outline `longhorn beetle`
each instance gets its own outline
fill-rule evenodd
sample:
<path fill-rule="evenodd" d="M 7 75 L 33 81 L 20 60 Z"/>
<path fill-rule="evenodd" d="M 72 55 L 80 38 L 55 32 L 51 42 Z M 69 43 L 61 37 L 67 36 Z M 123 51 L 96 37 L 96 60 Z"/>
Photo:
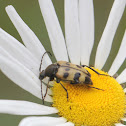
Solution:
<path fill-rule="evenodd" d="M 69 62 L 63 61 L 59 61 L 50 65 L 44 70 L 43 69 L 41 73 L 41 68 L 44 55 L 47 53 L 51 55 L 51 53 L 49 52 L 45 52 L 42 57 L 39 70 L 40 71 L 39 78 L 41 81 L 41 91 L 43 103 L 44 105 L 44 100 L 46 96 L 48 89 L 49 85 L 49 81 L 54 81 L 52 80 L 56 79 L 56 82 L 61 84 L 62 88 L 63 87 L 67 94 L 67 101 L 68 99 L 68 92 L 67 90 L 60 81 L 62 81 L 66 83 L 68 83 L 68 82 L 73 85 L 76 84 L 82 84 L 86 85 L 91 88 L 94 88 L 100 90 L 104 90 L 102 89 L 97 88 L 95 87 L 90 86 L 92 87 L 89 86 L 94 84 L 93 83 L 91 79 L 91 74 L 83 67 L 87 67 L 93 71 L 97 74 L 99 75 L 103 75 L 107 76 L 109 75 L 101 74 L 100 73 L 96 71 L 92 68 L 86 65 L 80 65 L 82 66 L 74 64 L 73 64 Z M 42 81 L 45 77 L 49 77 L 49 80 L 48 81 L 45 95 L 43 97 L 42 88 Z"/>

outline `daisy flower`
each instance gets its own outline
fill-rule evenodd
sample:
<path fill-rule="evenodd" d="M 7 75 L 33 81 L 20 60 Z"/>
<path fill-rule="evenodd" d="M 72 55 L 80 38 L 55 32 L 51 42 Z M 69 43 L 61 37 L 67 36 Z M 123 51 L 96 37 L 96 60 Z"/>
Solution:
<path fill-rule="evenodd" d="M 91 75 L 93 86 L 104 90 L 99 90 L 88 87 L 84 85 L 72 85 L 68 83 L 61 82 L 67 90 L 69 95 L 69 100 L 67 100 L 66 93 L 62 86 L 54 81 L 50 84 L 54 86 L 48 89 L 47 95 L 45 98 L 45 102 L 51 102 L 51 106 L 44 105 L 31 102 L 27 101 L 13 100 L 0 100 L 0 113 L 4 113 L 18 115 L 28 115 L 29 117 L 24 118 L 19 124 L 19 126 L 62 126 L 75 126 L 73 125 L 82 126 L 112 126 L 114 125 L 119 126 L 123 126 L 126 120 L 125 116 L 126 112 L 126 106 L 125 95 L 126 89 L 120 85 L 126 82 L 126 66 L 120 75 L 116 78 L 112 77 L 118 70 L 122 65 L 126 58 L 126 31 L 124 34 L 118 53 L 115 58 L 109 70 L 105 72 L 101 70 L 105 64 L 110 52 L 112 45 L 113 39 L 115 35 L 117 27 L 124 11 L 126 3 L 126 0 L 115 0 L 114 2 L 103 33 L 97 48 L 94 67 L 95 70 L 102 74 L 111 75 L 109 76 L 97 75 L 95 72 L 85 67 Z M 65 22 L 65 37 L 64 37 L 53 5 L 51 0 L 39 0 L 40 7 L 45 23 L 50 40 L 52 49 L 55 57 L 57 61 L 61 61 L 59 60 L 70 62 L 79 65 L 89 65 L 90 57 L 91 53 L 94 43 L 94 19 L 93 0 L 76 0 L 72 1 L 64 0 Z M 41 43 L 34 33 L 25 23 L 20 17 L 12 5 L 6 6 L 6 11 L 8 15 L 21 37 L 24 45 L 17 40 L 2 29 L 0 27 L 0 68 L 3 73 L 11 80 L 16 84 L 41 100 L 41 83 L 39 79 L 39 69 L 40 63 L 42 56 L 46 51 Z M 52 62 L 48 55 L 45 55 L 43 61 L 42 70 L 46 69 L 48 65 L 52 64 Z M 46 87 L 44 84 L 42 89 L 43 95 L 46 91 Z M 55 114 L 60 115 L 57 117 L 52 117 L 48 115 Z M 47 79 L 45 77 L 44 82 L 47 83 Z M 44 115 L 42 116 L 36 116 L 38 115 Z"/>

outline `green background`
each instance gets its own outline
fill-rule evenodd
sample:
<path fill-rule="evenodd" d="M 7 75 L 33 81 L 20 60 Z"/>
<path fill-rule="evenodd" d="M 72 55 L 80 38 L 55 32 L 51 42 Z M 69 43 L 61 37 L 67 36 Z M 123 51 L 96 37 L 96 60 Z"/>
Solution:
<path fill-rule="evenodd" d="M 49 40 L 43 19 L 43 18 L 40 11 L 39 5 L 37 0 L 0 0 L 0 27 L 13 36 L 21 42 L 23 42 L 22 41 L 18 33 L 13 25 L 10 20 L 5 11 L 5 7 L 8 5 L 13 5 L 17 11 L 18 13 L 26 23 L 34 32 L 36 34 L 47 50 L 51 50 L 51 48 Z M 94 63 L 96 48 L 97 46 L 105 26 L 109 13 L 113 3 L 113 0 L 94 0 L 94 4 L 95 22 L 95 42 L 92 53 L 91 58 L 90 65 L 93 65 Z M 32 101 L 41 104 L 41 100 L 35 97 L 29 93 L 25 91 L 16 85 L 11 81 L 0 71 L 0 99 L 6 99 L 23 100 Z M 115 36 L 110 55 L 104 68 L 106 71 L 110 68 L 111 64 L 115 57 L 119 48 L 126 26 L 126 15 L 126 8 L 125 11 L 121 20 Z M 0 114 L 0 126 L 17 126 L 18 124 L 22 118 L 27 117 L 25 116 L 21 116 L 4 114 Z M 53 0 L 54 5 L 63 31 L 64 33 L 64 11 L 63 9 L 64 5 L 64 1 L 62 0 Z M 126 68 L 126 60 L 118 72 L 119 73 L 125 68 Z M 55 63 L 55 59 L 51 59 L 54 61 Z"/>

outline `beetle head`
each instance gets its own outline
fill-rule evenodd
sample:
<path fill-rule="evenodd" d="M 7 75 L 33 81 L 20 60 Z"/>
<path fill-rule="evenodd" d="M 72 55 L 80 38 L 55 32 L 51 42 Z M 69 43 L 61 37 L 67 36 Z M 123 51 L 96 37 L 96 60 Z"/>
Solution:
<path fill-rule="evenodd" d="M 43 70 L 39 75 L 39 79 L 42 80 L 45 78 L 45 70 Z"/>

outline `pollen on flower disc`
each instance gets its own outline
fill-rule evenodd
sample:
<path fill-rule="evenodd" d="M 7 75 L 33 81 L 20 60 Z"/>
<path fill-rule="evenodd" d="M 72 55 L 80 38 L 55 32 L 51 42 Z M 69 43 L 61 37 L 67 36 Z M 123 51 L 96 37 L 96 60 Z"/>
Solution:
<path fill-rule="evenodd" d="M 67 120 L 72 122 L 77 126 L 85 125 L 88 126 L 111 126 L 114 124 L 119 122 L 122 117 L 123 119 L 125 112 L 125 108 L 126 108 L 125 104 L 126 102 L 125 98 L 125 94 L 121 86 L 114 78 L 109 76 L 99 75 L 92 71 L 93 70 L 88 69 L 91 75 L 91 78 L 93 82 L 93 87 L 99 88 L 104 90 L 99 90 L 92 88 L 90 88 L 85 85 L 74 85 L 62 82 L 61 82 L 67 90 L 68 91 L 68 95 L 69 97 L 67 102 L 67 94 L 66 92 L 60 84 L 55 82 L 53 88 L 52 87 L 53 93 L 53 106 L 57 108 L 59 111 L 59 115 L 66 118 Z M 95 70 L 102 74 L 108 74 L 100 70 Z"/>

